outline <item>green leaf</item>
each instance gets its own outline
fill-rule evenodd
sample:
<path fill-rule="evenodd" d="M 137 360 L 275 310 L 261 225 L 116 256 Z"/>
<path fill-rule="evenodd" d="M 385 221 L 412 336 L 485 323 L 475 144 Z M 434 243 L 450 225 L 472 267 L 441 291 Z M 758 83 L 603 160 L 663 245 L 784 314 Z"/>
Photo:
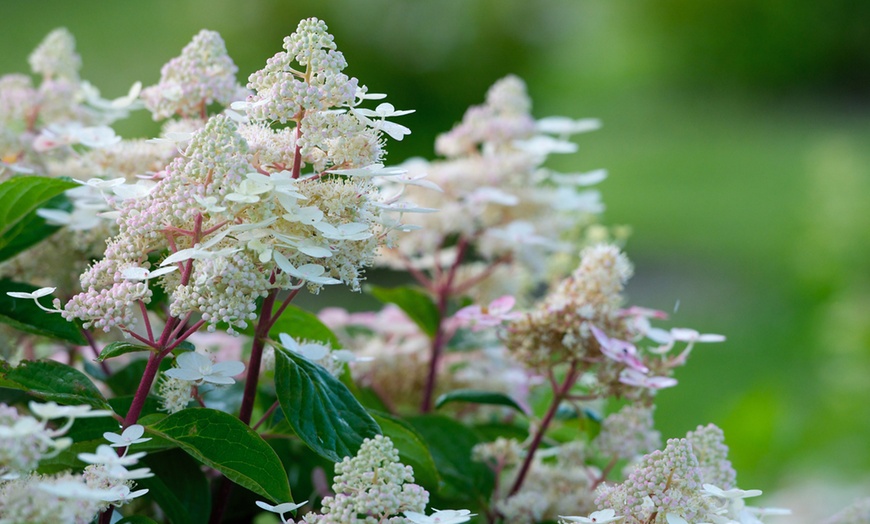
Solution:
<path fill-rule="evenodd" d="M 272 327 L 270 331 L 270 337 L 277 341 L 279 333 L 285 333 L 299 340 L 306 340 L 330 344 L 332 348 L 340 348 L 341 346 L 339 341 L 335 334 L 313 314 L 295 306 L 289 305 Z"/>
<path fill-rule="evenodd" d="M 0 262 L 12 257 L 47 238 L 59 230 L 62 226 L 50 225 L 33 210 L 19 221 L 7 233 L 9 240 L 0 250 Z M 72 206 L 69 200 L 61 193 L 47 201 L 39 208 L 56 209 L 71 212 Z"/>
<path fill-rule="evenodd" d="M 53 401 L 65 405 L 78 405 L 85 404 L 100 409 L 111 409 L 105 398 L 88 377 L 79 371 L 71 367 L 52 360 L 40 360 L 38 361 L 23 361 L 17 367 L 0 371 L 0 377 L 15 384 L 35 397 L 48 401 Z"/>
<path fill-rule="evenodd" d="M 276 366 L 275 381 L 276 393 L 283 412 L 297 436 L 318 454 L 332 461 L 340 461 L 343 457 L 355 455 L 364 439 L 380 434 L 380 427 L 344 385 L 321 366 L 311 362 L 303 357 L 276 349 Z"/>
<path fill-rule="evenodd" d="M 125 354 L 134 352 L 151 351 L 151 349 L 147 346 L 122 341 L 119 341 L 108 344 L 101 352 L 97 359 L 99 362 Z"/>
<path fill-rule="evenodd" d="M 485 465 L 471 459 L 472 448 L 481 441 L 475 433 L 464 425 L 449 418 L 438 415 L 422 415 L 409 418 L 411 424 L 424 439 L 439 471 L 445 482 L 441 494 L 448 498 L 473 502 L 488 498 L 494 486 L 494 476 L 492 470 Z"/>
<path fill-rule="evenodd" d="M 14 255 L 17 251 L 13 249 L 6 250 L 7 246 L 14 245 L 22 246 L 28 241 L 18 238 L 22 235 L 29 235 L 28 229 L 22 226 L 22 222 L 30 222 L 26 217 L 49 200 L 67 190 L 79 185 L 67 180 L 34 176 L 18 176 L 10 179 L 0 185 L 0 251 L 8 256 Z"/>
<path fill-rule="evenodd" d="M 436 409 L 441 407 L 446 404 L 453 402 L 468 402 L 477 404 L 500 405 L 510 407 L 521 413 L 526 414 L 524 410 L 516 401 L 506 394 L 479 390 L 462 389 L 452 391 L 439 396 L 435 404 Z"/>
<path fill-rule="evenodd" d="M 382 302 L 395 304 L 401 309 L 430 337 L 434 337 L 437 331 L 441 321 L 438 309 L 431 297 L 424 290 L 414 287 L 405 287 L 387 288 L 376 286 L 368 286 L 368 292 Z"/>
<path fill-rule="evenodd" d="M 148 517 L 139 515 L 134 515 L 132 516 L 125 517 L 115 523 L 116 524 L 159 524 L 153 520 Z"/>
<path fill-rule="evenodd" d="M 171 524 L 196 524 L 208 522 L 211 509 L 211 496 L 208 482 L 198 462 L 181 450 L 176 449 L 169 451 L 149 454 L 142 460 L 143 464 L 151 469 L 155 476 L 137 481 L 137 488 L 149 488 L 149 495 L 160 506 Z"/>
<path fill-rule="evenodd" d="M 65 320 L 58 314 L 53 314 L 42 310 L 30 299 L 21 299 L 8 296 L 6 292 L 25 292 L 30 293 L 39 288 L 28 284 L 19 283 L 3 278 L 0 282 L 0 322 L 8 324 L 20 330 L 38 335 L 59 339 L 79 345 L 84 345 L 88 343 L 77 324 Z M 46 301 L 47 297 L 40 300 Z"/>
<path fill-rule="evenodd" d="M 272 449 L 255 431 L 235 417 L 223 412 L 206 408 L 188 408 L 168 416 L 147 428 L 148 432 L 172 441 L 196 460 L 219 471 L 231 481 L 276 503 L 291 502 L 292 498 L 287 475 L 280 460 Z"/>
<path fill-rule="evenodd" d="M 386 413 L 370 413 L 381 428 L 385 436 L 389 437 L 398 451 L 402 463 L 413 468 L 416 483 L 421 485 L 432 491 L 438 491 L 441 479 L 432 456 L 423 440 L 422 436 L 407 422 Z"/>

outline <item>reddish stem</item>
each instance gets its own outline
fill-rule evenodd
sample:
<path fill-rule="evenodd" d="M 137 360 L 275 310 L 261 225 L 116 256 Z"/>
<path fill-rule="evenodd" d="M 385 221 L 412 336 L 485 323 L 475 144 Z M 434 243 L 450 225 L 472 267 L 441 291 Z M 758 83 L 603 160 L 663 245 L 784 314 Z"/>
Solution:
<path fill-rule="evenodd" d="M 437 305 L 439 315 L 437 329 L 432 341 L 429 368 L 421 409 L 422 414 L 432 411 L 433 399 L 437 378 L 438 365 L 448 338 L 444 326 L 444 321 L 447 311 L 448 300 L 452 292 L 453 281 L 457 271 L 463 260 L 468 247 L 468 240 L 463 236 L 458 243 L 456 257 L 445 278 L 439 280 L 436 287 Z"/>
<path fill-rule="evenodd" d="M 524 481 L 534 457 L 534 455 L 540 444 L 561 403 L 568 394 L 576 381 L 580 373 L 577 362 L 573 361 L 562 385 L 554 391 L 554 396 L 552 401 L 533 438 L 517 477 L 508 495 L 509 497 L 517 493 L 521 487 Z"/>
<path fill-rule="evenodd" d="M 144 372 L 137 390 L 135 394 L 130 408 L 124 420 L 124 429 L 136 423 L 145 404 L 149 392 L 159 369 L 160 364 L 165 355 L 162 353 L 150 353 Z"/>

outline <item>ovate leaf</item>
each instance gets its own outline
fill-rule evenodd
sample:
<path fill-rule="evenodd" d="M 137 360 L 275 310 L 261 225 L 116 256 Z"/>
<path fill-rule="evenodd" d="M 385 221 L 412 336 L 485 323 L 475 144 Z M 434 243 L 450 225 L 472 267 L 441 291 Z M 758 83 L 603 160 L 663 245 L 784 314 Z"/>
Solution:
<path fill-rule="evenodd" d="M 189 408 L 170 415 L 146 428 L 150 432 L 173 442 L 199 462 L 219 471 L 230 480 L 243 487 L 276 503 L 293 501 L 287 475 L 280 460 L 272 449 L 255 431 L 235 417 L 223 412 L 206 408 Z"/>
<path fill-rule="evenodd" d="M 80 345 L 86 345 L 87 341 L 84 337 L 77 323 L 67 321 L 59 314 L 49 313 L 41 309 L 30 299 L 15 298 L 8 296 L 6 292 L 23 292 L 32 293 L 37 287 L 4 279 L 0 281 L 0 322 L 5 323 L 26 332 L 58 339 Z M 44 306 L 50 301 L 50 297 L 42 297 L 41 300 Z"/>
<path fill-rule="evenodd" d="M 105 346 L 97 359 L 99 362 L 125 354 L 135 352 L 150 351 L 150 348 L 142 345 L 134 344 L 124 341 L 116 341 Z"/>
<path fill-rule="evenodd" d="M 416 483 L 421 485 L 431 491 L 438 491 L 441 480 L 433 458 L 424 442 L 423 437 L 408 423 L 394 416 L 384 413 L 370 413 L 381 428 L 384 435 L 390 438 L 398 452 L 402 463 L 413 468 Z"/>
<path fill-rule="evenodd" d="M 4 379 L 4 387 L 16 387 L 25 391 L 31 395 L 47 401 L 52 401 L 65 405 L 78 405 L 85 404 L 100 409 L 111 409 L 106 399 L 88 377 L 76 369 L 52 360 L 40 360 L 38 361 L 24 361 L 16 367 L 0 371 L 0 378 Z"/>
<path fill-rule="evenodd" d="M 19 237 L 34 234 L 33 227 L 24 227 L 22 221 L 32 226 L 38 225 L 28 216 L 49 200 L 66 190 L 79 186 L 76 183 L 60 179 L 32 176 L 18 176 L 10 179 L 0 185 L 0 253 L 4 256 L 1 260 L 18 253 L 15 249 L 5 249 L 11 245 L 16 245 L 19 249 L 31 245 L 40 239 L 23 239 Z"/>
<path fill-rule="evenodd" d="M 344 456 L 354 456 L 365 438 L 371 438 L 381 433 L 379 426 L 344 385 L 322 367 L 298 355 L 276 350 L 275 354 L 276 362 L 275 384 L 277 397 L 288 422 L 297 436 L 316 453 L 332 461 L 340 461 Z"/>
<path fill-rule="evenodd" d="M 436 401 L 435 407 L 439 408 L 446 404 L 453 402 L 466 402 L 478 404 L 499 405 L 512 408 L 521 413 L 525 413 L 522 407 L 513 399 L 508 395 L 498 392 L 493 392 L 478 390 L 462 389 L 453 391 L 440 395 Z"/>
<path fill-rule="evenodd" d="M 207 522 L 211 509 L 211 495 L 208 482 L 198 462 L 181 450 L 176 449 L 158 453 L 149 453 L 142 461 L 142 465 L 149 467 L 155 476 L 137 481 L 137 488 L 149 488 L 148 495 L 160 506 L 171 524 L 195 524 Z"/>
<path fill-rule="evenodd" d="M 387 288 L 376 286 L 371 286 L 367 289 L 374 297 L 385 303 L 393 303 L 401 309 L 430 337 L 434 337 L 440 323 L 440 316 L 437 306 L 426 292 L 418 288 L 412 287 L 405 287 Z"/>

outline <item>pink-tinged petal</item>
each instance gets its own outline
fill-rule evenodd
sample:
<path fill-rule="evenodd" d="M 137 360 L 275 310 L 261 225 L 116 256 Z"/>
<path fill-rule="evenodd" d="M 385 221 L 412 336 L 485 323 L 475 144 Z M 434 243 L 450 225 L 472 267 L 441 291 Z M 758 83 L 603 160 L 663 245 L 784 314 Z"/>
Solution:
<path fill-rule="evenodd" d="M 641 317 L 661 319 L 663 320 L 668 318 L 668 314 L 662 311 L 638 306 L 631 306 L 631 307 L 620 310 L 619 315 L 627 317 Z"/>
<path fill-rule="evenodd" d="M 671 377 L 650 377 L 634 369 L 626 368 L 621 373 L 619 379 L 620 382 L 628 385 L 650 389 L 661 389 L 677 385 L 677 380 Z"/>

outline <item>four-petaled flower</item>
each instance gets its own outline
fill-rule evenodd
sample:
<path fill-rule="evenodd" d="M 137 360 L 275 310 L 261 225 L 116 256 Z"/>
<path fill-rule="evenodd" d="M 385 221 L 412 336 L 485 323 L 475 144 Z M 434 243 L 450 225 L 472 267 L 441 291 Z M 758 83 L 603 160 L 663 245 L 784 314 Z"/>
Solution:
<path fill-rule="evenodd" d="M 109 447 L 128 447 L 134 444 L 141 443 L 151 440 L 151 438 L 142 438 L 144 434 L 144 427 L 138 424 L 134 424 L 124 429 L 120 435 L 106 431 L 102 436 L 111 443 Z"/>
<path fill-rule="evenodd" d="M 56 287 L 44 287 L 31 292 L 7 292 L 7 295 L 14 298 L 28 299 L 32 299 L 39 308 L 47 312 L 56 313 L 62 312 L 58 309 L 50 309 L 41 305 L 38 299 L 51 294 L 56 290 Z"/>
<path fill-rule="evenodd" d="M 183 353 L 176 358 L 176 363 L 179 367 L 167 370 L 165 374 L 172 378 L 192 382 L 196 384 L 209 383 L 217 385 L 231 385 L 235 382 L 232 377 L 244 372 L 245 366 L 241 361 L 228 361 L 213 363 L 208 356 L 191 351 Z"/>
<path fill-rule="evenodd" d="M 476 516 L 476 514 L 471 514 L 469 510 L 436 510 L 432 515 L 428 516 L 422 513 L 408 511 L 404 512 L 405 517 L 414 524 L 459 524 L 469 521 L 471 517 Z"/>
<path fill-rule="evenodd" d="M 627 365 L 631 368 L 641 373 L 648 373 L 648 369 L 638 355 L 636 347 L 631 343 L 621 340 L 609 337 L 600 329 L 594 325 L 590 325 L 591 331 L 598 342 L 602 354 L 610 359 Z"/>
<path fill-rule="evenodd" d="M 604 524 L 622 519 L 624 516 L 616 516 L 614 509 L 605 509 L 591 513 L 588 517 L 576 516 L 559 516 L 564 522 L 576 522 L 586 524 Z"/>
<path fill-rule="evenodd" d="M 500 325 L 502 322 L 516 319 L 522 316 L 522 313 L 510 311 L 515 304 L 515 297 L 506 295 L 495 299 L 487 305 L 483 306 L 479 305 L 473 305 L 465 307 L 457 311 L 454 317 L 461 325 L 468 326 L 474 331 L 479 331 L 488 328 Z"/>
<path fill-rule="evenodd" d="M 305 505 L 309 501 L 305 501 L 300 503 L 283 503 L 275 505 L 274 506 L 262 501 L 256 501 L 256 505 L 262 509 L 278 514 L 283 524 L 289 524 L 289 521 L 285 519 L 284 514 L 295 510 Z"/>

